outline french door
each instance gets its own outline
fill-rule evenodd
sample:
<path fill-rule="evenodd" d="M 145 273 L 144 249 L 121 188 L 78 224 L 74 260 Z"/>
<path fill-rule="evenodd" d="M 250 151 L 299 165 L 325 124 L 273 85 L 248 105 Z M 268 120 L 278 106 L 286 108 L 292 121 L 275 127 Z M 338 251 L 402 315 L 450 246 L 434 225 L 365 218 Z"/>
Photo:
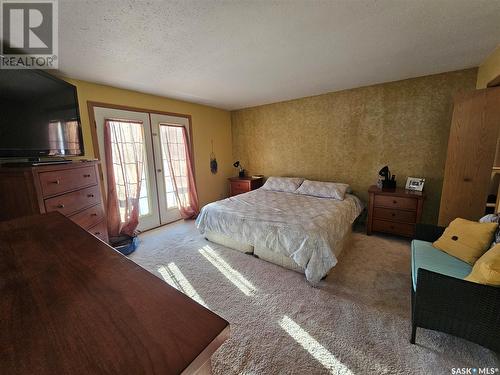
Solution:
<path fill-rule="evenodd" d="M 175 185 L 179 194 L 183 194 L 187 187 L 183 183 L 183 176 L 187 176 L 184 139 L 176 134 L 184 126 L 190 135 L 188 118 L 102 107 L 94 107 L 99 153 L 103 159 L 104 155 L 104 125 L 106 120 L 123 121 L 124 127 L 128 123 L 132 122 L 141 127 L 142 132 L 135 132 L 135 139 L 129 141 L 141 143 L 145 152 L 139 202 L 139 220 L 138 231 L 144 231 L 180 219 L 180 214 L 174 189 Z M 101 163 L 104 175 L 107 173 L 105 163 Z M 104 177 L 105 191 L 107 191 L 107 179 Z M 177 185 L 173 183 L 173 176 L 176 176 Z"/>
<path fill-rule="evenodd" d="M 180 219 L 180 214 L 174 190 L 173 174 L 177 177 L 178 185 L 178 194 L 187 194 L 187 155 L 184 154 L 185 147 L 182 135 L 179 131 L 184 127 L 189 131 L 189 122 L 187 118 L 150 113 L 152 133 L 153 146 L 157 176 L 157 182 L 158 190 L 162 193 L 158 193 L 161 225 Z M 188 137 L 188 144 L 192 141 Z M 187 131 L 188 136 L 191 132 Z"/>

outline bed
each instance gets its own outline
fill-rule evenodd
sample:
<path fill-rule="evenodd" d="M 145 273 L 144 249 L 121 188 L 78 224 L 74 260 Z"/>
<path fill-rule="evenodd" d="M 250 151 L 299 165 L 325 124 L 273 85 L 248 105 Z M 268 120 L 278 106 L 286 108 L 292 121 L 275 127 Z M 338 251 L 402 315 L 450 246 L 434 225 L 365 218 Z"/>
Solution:
<path fill-rule="evenodd" d="M 353 194 L 346 194 L 343 200 L 304 195 L 293 192 L 275 191 L 262 188 L 205 205 L 196 221 L 197 229 L 209 240 L 243 252 L 253 254 L 263 259 L 305 274 L 307 280 L 314 284 L 319 282 L 337 262 L 337 258 L 348 240 L 353 223 L 363 210 L 363 203 Z"/>

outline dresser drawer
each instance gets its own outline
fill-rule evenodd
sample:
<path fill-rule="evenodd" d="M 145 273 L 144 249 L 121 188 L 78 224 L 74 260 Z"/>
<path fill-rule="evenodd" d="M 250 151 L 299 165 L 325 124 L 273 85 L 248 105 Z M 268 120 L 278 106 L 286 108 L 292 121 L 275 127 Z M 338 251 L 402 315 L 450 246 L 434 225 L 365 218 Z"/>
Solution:
<path fill-rule="evenodd" d="M 88 208 L 80 212 L 69 217 L 71 220 L 83 228 L 87 229 L 95 225 L 104 219 L 104 211 L 102 205 L 98 203 L 98 205 Z"/>
<path fill-rule="evenodd" d="M 374 231 L 389 233 L 396 234 L 409 237 L 413 237 L 415 230 L 415 224 L 411 224 L 394 222 L 377 219 L 373 219 L 372 228 L 373 232 Z"/>
<path fill-rule="evenodd" d="M 84 187 L 97 184 L 97 178 L 94 166 L 62 170 L 43 172 L 38 173 L 41 186 L 42 194 L 44 197 L 58 194 Z"/>
<path fill-rule="evenodd" d="M 88 232 L 105 242 L 109 242 L 108 241 L 107 225 L 105 220 L 102 221 L 89 229 L 88 228 Z"/>
<path fill-rule="evenodd" d="M 99 185 L 94 186 L 76 191 L 51 198 L 44 200 L 45 206 L 47 212 L 58 211 L 67 216 L 68 216 L 80 210 L 94 205 L 100 203 L 100 196 Z"/>
<path fill-rule="evenodd" d="M 377 207 L 395 208 L 399 209 L 416 210 L 417 208 L 417 199 L 412 198 L 398 197 L 389 196 L 381 195 L 375 195 L 374 202 L 374 206 Z"/>
<path fill-rule="evenodd" d="M 239 195 L 240 194 L 246 193 L 250 190 L 246 189 L 232 188 L 231 189 L 231 196 Z"/>
<path fill-rule="evenodd" d="M 231 182 L 231 187 L 232 191 L 240 190 L 244 192 L 250 191 L 250 181 L 235 181 Z"/>
<path fill-rule="evenodd" d="M 408 223 L 416 223 L 416 211 L 408 211 L 395 209 L 383 208 L 376 207 L 373 212 L 374 218 L 379 219 L 389 220 Z"/>

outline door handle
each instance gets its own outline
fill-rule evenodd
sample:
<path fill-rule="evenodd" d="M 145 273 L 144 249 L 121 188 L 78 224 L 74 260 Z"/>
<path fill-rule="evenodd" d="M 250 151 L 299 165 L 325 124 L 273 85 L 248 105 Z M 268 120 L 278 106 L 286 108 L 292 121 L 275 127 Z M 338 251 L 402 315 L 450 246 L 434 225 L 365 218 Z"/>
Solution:
<path fill-rule="evenodd" d="M 162 169 L 157 169 L 157 172 L 160 173 L 162 172 Z"/>

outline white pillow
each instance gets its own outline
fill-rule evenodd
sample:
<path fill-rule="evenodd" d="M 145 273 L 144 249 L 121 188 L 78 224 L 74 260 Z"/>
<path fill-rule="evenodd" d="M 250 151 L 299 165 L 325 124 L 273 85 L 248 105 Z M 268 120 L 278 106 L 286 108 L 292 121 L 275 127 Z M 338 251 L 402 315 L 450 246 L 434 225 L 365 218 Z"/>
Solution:
<path fill-rule="evenodd" d="M 344 200 L 346 192 L 350 189 L 349 185 L 342 183 L 326 182 L 305 180 L 299 188 L 294 193 L 300 194 L 326 198 L 332 198 L 340 200 Z"/>
<path fill-rule="evenodd" d="M 262 188 L 262 189 L 266 190 L 286 192 L 295 192 L 300 185 L 301 185 L 304 180 L 303 178 L 285 177 L 269 177 L 266 181 Z"/>

